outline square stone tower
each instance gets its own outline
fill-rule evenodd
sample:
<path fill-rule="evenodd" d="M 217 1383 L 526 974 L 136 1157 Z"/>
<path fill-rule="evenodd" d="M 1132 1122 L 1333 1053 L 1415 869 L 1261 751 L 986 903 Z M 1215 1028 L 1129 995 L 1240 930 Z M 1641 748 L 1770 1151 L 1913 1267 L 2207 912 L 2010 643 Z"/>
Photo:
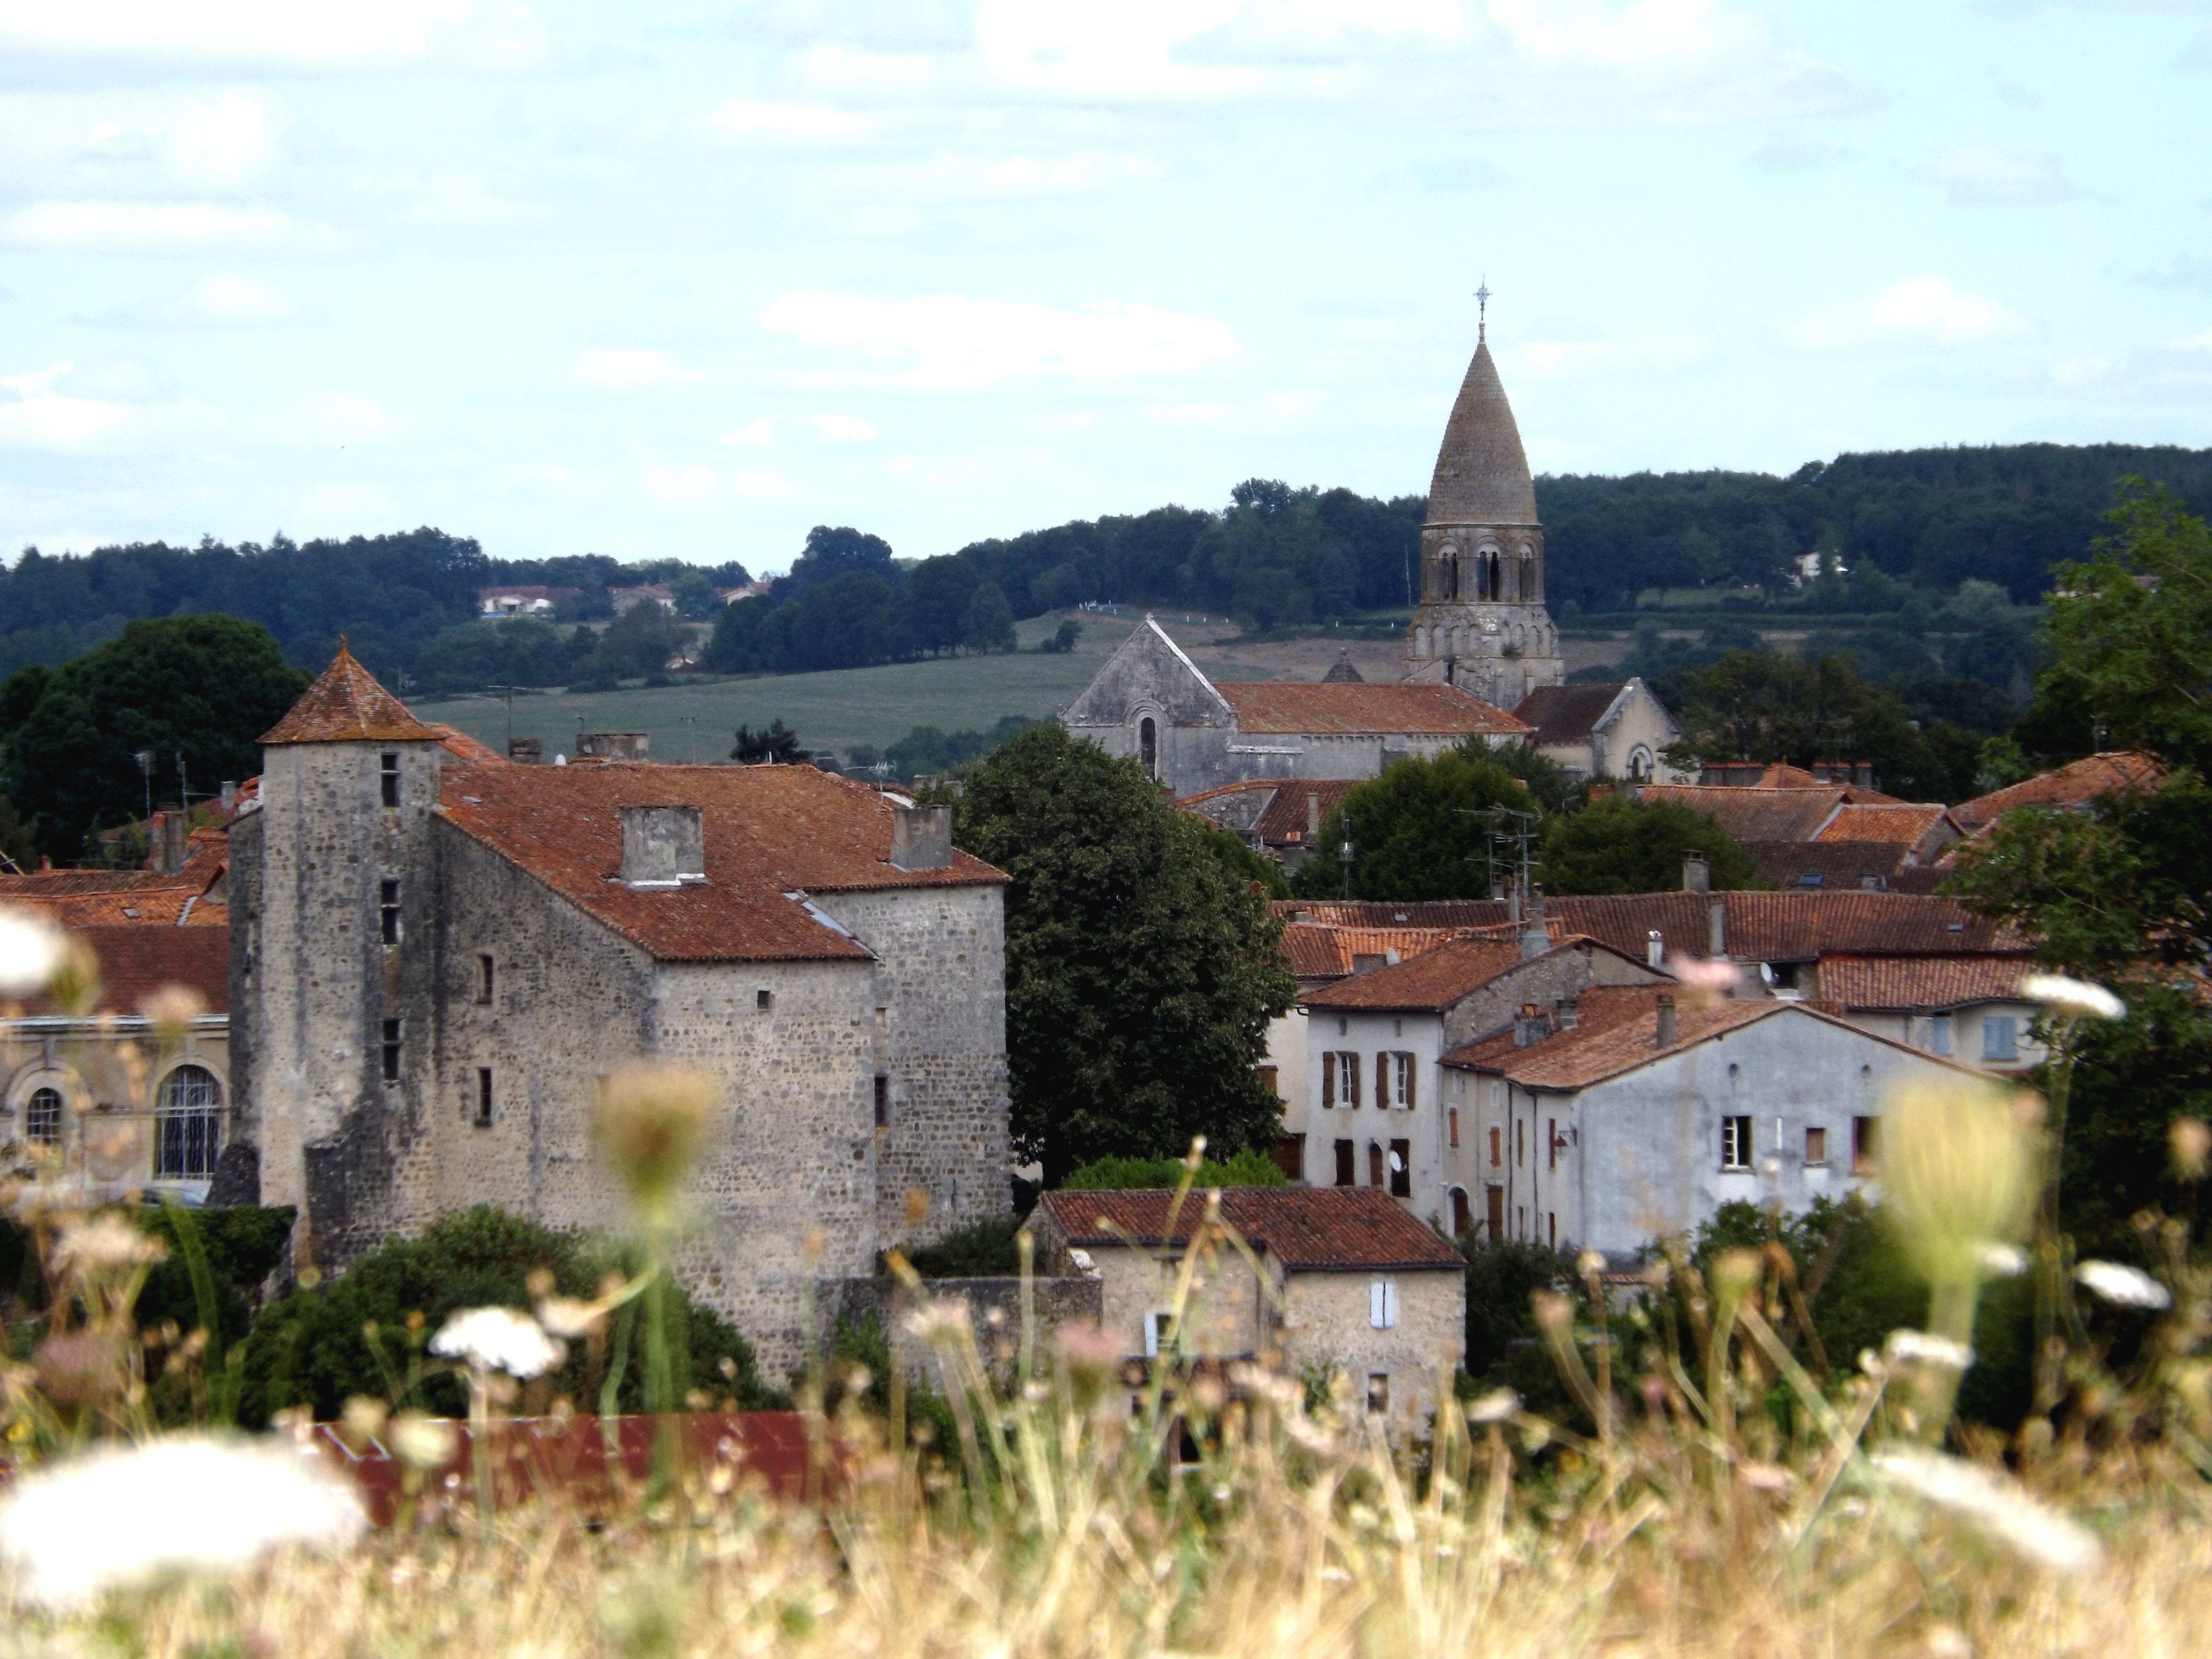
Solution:
<path fill-rule="evenodd" d="M 1422 586 L 1419 608 L 1408 630 L 1404 656 L 1407 678 L 1443 678 L 1502 708 L 1513 709 L 1530 691 L 1565 682 L 1556 631 L 1544 603 L 1544 544 L 1530 472 L 1514 417 L 1487 344 L 1485 330 L 1458 394 L 1436 463 L 1421 538 Z"/>

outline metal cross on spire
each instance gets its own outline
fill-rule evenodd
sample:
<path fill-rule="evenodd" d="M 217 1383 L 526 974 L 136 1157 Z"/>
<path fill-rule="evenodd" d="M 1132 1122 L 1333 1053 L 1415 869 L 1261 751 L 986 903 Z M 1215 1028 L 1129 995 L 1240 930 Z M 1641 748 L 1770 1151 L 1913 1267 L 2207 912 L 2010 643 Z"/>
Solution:
<path fill-rule="evenodd" d="M 1491 292 L 1486 287 L 1486 276 L 1474 293 L 1479 303 L 1479 328 L 1478 343 L 1482 344 L 1486 336 L 1486 303 Z"/>

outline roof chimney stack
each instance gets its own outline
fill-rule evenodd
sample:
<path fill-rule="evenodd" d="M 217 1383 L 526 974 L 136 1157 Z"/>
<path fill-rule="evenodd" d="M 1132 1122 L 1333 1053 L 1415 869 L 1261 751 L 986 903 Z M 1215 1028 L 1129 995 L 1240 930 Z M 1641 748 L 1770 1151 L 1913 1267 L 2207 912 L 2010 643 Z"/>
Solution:
<path fill-rule="evenodd" d="M 1656 970 L 1663 966 L 1665 953 L 1664 937 L 1660 930 L 1653 929 L 1647 933 L 1647 964 Z"/>
<path fill-rule="evenodd" d="M 1307 839 L 1310 843 L 1320 839 L 1322 820 L 1320 793 L 1316 791 L 1309 790 L 1306 794 Z"/>
<path fill-rule="evenodd" d="M 622 849 L 622 881 L 633 889 L 670 889 L 705 881 L 702 815 L 696 805 L 624 806 L 619 811 Z"/>
<path fill-rule="evenodd" d="M 1656 998 L 1656 1046 L 1662 1048 L 1672 1046 L 1677 1040 L 1676 1010 L 1672 994 L 1662 991 Z"/>
<path fill-rule="evenodd" d="M 1525 1048 L 1541 1042 L 1548 1033 L 1548 1024 L 1538 1005 L 1527 1003 L 1522 1005 L 1515 1025 L 1516 1048 Z"/>
<path fill-rule="evenodd" d="M 1683 891 L 1701 893 L 1711 890 L 1710 865 L 1706 856 L 1700 851 L 1692 849 L 1684 852 L 1682 866 L 1682 888 Z"/>
<path fill-rule="evenodd" d="M 1709 900 L 1707 955 L 1715 959 L 1723 959 L 1728 956 L 1726 936 L 1726 905 L 1723 899 L 1717 896 Z"/>
<path fill-rule="evenodd" d="M 945 869 L 951 866 L 951 808 L 948 805 L 894 806 L 891 849 L 889 861 L 900 871 L 909 872 Z"/>
<path fill-rule="evenodd" d="M 1544 955 L 1551 945 L 1540 888 L 1532 890 L 1528 914 L 1520 935 L 1520 954 L 1522 960 L 1528 960 Z"/>

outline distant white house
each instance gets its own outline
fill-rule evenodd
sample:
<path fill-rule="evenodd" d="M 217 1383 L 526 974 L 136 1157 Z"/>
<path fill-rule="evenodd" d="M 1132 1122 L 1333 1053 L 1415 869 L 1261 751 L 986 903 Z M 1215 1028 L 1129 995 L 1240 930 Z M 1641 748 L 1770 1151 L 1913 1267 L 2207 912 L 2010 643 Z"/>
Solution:
<path fill-rule="evenodd" d="M 494 620 L 520 616 L 547 616 L 563 600 L 579 595 L 582 590 L 574 587 L 534 586 L 514 586 L 481 588 L 475 593 L 478 617 Z"/>

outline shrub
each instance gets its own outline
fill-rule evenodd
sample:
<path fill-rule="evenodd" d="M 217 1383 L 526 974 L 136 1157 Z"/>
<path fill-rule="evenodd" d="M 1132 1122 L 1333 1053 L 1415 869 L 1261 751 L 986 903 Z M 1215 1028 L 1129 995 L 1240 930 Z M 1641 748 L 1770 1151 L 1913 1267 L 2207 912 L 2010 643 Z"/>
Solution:
<path fill-rule="evenodd" d="M 559 1232 L 487 1205 L 440 1219 L 416 1238 L 396 1238 L 355 1260 L 339 1278 L 314 1288 L 303 1288 L 264 1308 L 247 1338 L 240 1420 L 259 1425 L 283 1407 L 304 1403 L 321 1419 L 336 1416 L 349 1395 L 414 1396 L 431 1410 L 456 1415 L 466 1407 L 462 1384 L 440 1369 L 415 1380 L 410 1374 L 430 1339 L 454 1310 L 478 1305 L 531 1306 L 531 1275 L 543 1268 L 562 1295 L 592 1297 L 605 1274 L 628 1267 L 620 1249 L 603 1239 Z M 673 1336 L 676 1390 L 680 1397 L 696 1388 L 750 1410 L 776 1403 L 777 1396 L 757 1376 L 750 1346 L 738 1332 L 710 1310 L 679 1294 Z M 591 1371 L 586 1345 L 578 1342 L 549 1385 L 584 1410 L 597 1410 L 601 1376 Z M 626 1345 L 617 1323 L 610 1328 L 612 1346 L 626 1346 L 617 1397 L 622 1410 L 639 1410 L 644 1389 L 642 1328 L 633 1330 Z"/>
<path fill-rule="evenodd" d="M 1180 1159 L 1106 1156 L 1073 1170 L 1060 1185 L 1064 1190 L 1108 1190 L 1174 1188 L 1182 1182 L 1188 1168 Z M 1247 1147 L 1224 1163 L 1203 1159 L 1192 1184 L 1195 1191 L 1218 1187 L 1273 1187 L 1287 1185 L 1287 1178 L 1268 1154 Z"/>
<path fill-rule="evenodd" d="M 1461 1246 L 1468 1260 L 1464 1366 L 1472 1377 L 1503 1379 L 1510 1361 L 1527 1352 L 1536 1334 L 1531 1297 L 1537 1291 L 1562 1286 L 1572 1279 L 1572 1257 L 1534 1242 L 1508 1240 L 1487 1243 L 1472 1231 Z M 1538 1362 L 1547 1370 L 1552 1364 L 1547 1355 Z"/>
<path fill-rule="evenodd" d="M 1020 1224 L 1013 1217 L 984 1218 L 963 1226 L 932 1244 L 913 1248 L 903 1252 L 917 1273 L 926 1279 L 1012 1276 L 1019 1272 L 1017 1236 Z"/>
<path fill-rule="evenodd" d="M 168 1256 L 151 1270 L 137 1303 L 136 1314 L 140 1328 L 157 1328 L 172 1320 L 185 1333 L 204 1324 L 204 1315 L 192 1279 L 190 1254 L 195 1247 L 201 1254 L 210 1279 L 219 1329 L 209 1334 L 226 1346 L 247 1335 L 263 1283 L 280 1263 L 297 1213 L 292 1206 L 238 1206 L 195 1210 L 143 1209 L 137 1218 L 143 1230 L 167 1246 Z"/>

